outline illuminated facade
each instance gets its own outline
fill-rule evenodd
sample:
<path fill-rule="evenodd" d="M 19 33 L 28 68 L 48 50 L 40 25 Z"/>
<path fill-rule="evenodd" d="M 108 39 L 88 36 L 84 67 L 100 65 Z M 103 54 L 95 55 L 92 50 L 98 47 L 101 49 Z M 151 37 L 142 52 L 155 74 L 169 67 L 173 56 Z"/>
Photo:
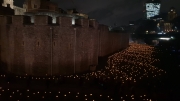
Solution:
<path fill-rule="evenodd" d="M 72 25 L 75 25 L 75 20 L 81 18 L 88 19 L 89 18 L 87 14 L 81 13 L 80 13 L 75 9 L 68 9 L 67 11 L 67 15 L 71 17 L 72 17 Z"/>
<path fill-rule="evenodd" d="M 24 15 L 24 12 L 26 12 L 26 9 L 24 7 L 22 8 L 14 5 L 14 0 L 0 0 L 0 4 L 3 4 L 1 6 L 5 7 L 9 7 L 8 6 L 12 9 L 14 10 L 14 15 Z"/>
<path fill-rule="evenodd" d="M 171 7 L 169 12 L 168 13 L 168 21 L 172 21 L 173 19 L 177 17 L 177 15 L 176 11 L 174 7 Z"/>
<path fill-rule="evenodd" d="M 152 17 L 157 16 L 155 15 L 159 15 L 160 11 L 160 9 L 161 5 L 159 0 L 148 0 L 150 1 L 146 2 L 145 7 L 146 5 L 146 18 L 149 19 Z"/>

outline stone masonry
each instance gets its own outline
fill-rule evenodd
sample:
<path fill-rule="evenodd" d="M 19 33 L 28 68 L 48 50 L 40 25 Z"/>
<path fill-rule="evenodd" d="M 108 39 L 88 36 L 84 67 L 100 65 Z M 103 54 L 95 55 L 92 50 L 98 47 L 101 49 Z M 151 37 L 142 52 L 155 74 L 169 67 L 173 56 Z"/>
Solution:
<path fill-rule="evenodd" d="M 121 33 L 109 32 L 108 28 L 107 26 L 98 24 L 96 20 L 82 19 L 77 19 L 76 24 L 72 26 L 72 18 L 68 17 L 57 17 L 56 23 L 52 25 L 52 18 L 48 16 L 42 15 L 37 15 L 34 19 L 34 23 L 31 23 L 31 18 L 28 16 L 16 15 L 11 16 L 0 16 L 0 49 L 1 63 L 6 64 L 2 66 L 5 66 L 9 72 L 15 73 L 21 75 L 29 74 L 34 75 L 44 75 L 48 74 L 49 75 L 70 74 L 84 72 L 89 70 L 91 65 L 98 65 L 98 57 L 102 57 L 122 49 L 128 47 L 129 43 L 129 35 L 125 33 Z"/>

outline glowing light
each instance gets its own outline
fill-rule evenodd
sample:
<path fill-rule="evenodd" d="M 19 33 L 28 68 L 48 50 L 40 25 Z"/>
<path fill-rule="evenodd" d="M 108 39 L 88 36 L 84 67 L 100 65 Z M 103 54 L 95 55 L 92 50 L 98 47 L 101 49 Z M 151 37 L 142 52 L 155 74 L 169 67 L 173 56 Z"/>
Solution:
<path fill-rule="evenodd" d="M 75 18 L 72 18 L 72 25 L 75 25 Z"/>
<path fill-rule="evenodd" d="M 161 40 L 167 40 L 167 41 L 171 39 L 172 38 L 158 38 Z"/>

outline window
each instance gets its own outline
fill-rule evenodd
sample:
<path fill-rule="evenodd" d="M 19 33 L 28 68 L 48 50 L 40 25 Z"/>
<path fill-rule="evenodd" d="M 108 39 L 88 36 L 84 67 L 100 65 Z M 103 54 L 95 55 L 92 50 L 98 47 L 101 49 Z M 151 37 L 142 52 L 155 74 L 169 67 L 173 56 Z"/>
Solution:
<path fill-rule="evenodd" d="M 38 45 L 39 47 L 39 43 L 38 41 Z"/>

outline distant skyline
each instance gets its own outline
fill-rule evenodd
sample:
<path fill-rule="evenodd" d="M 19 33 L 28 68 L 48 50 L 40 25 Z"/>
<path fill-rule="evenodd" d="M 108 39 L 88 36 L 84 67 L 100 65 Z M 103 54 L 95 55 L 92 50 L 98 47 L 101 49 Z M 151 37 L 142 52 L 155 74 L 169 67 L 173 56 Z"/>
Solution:
<path fill-rule="evenodd" d="M 64 10 L 72 8 L 76 8 L 78 11 L 82 11 L 82 12 L 87 14 L 92 18 L 96 19 L 100 22 L 99 23 L 107 25 L 114 25 L 115 22 L 118 25 L 126 25 L 130 22 L 128 21 L 133 21 L 139 19 L 143 17 L 143 9 L 144 11 L 143 3 L 144 3 L 148 0 L 51 0 L 49 1 L 56 2 L 59 6 L 59 7 L 64 9 Z M 159 13 L 168 12 L 171 7 L 175 7 L 178 15 L 179 15 L 180 10 L 179 3 L 180 5 L 180 0 L 161 0 L 161 12 Z M 14 0 L 14 4 L 21 7 L 25 0 Z"/>

